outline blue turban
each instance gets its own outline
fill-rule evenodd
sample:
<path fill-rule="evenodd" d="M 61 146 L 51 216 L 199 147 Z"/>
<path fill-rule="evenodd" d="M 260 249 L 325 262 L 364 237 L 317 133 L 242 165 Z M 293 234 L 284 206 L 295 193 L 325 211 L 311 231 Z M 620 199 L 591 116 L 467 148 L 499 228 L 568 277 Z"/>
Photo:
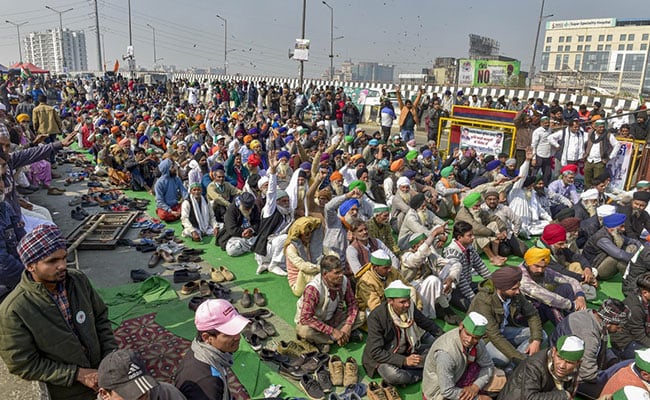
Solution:
<path fill-rule="evenodd" d="M 603 225 L 607 228 L 615 228 L 620 226 L 624 224 L 626 219 L 626 215 L 621 213 L 616 213 L 611 215 L 610 215 L 603 218 Z"/>
<path fill-rule="evenodd" d="M 501 164 L 499 160 L 493 160 L 488 163 L 487 162 L 486 169 L 487 171 L 491 171 L 499 167 Z"/>
<path fill-rule="evenodd" d="M 359 201 L 356 199 L 348 199 L 341 204 L 339 208 L 339 213 L 341 216 L 345 216 L 350 210 L 351 209 L 356 206 L 357 208 L 359 205 Z"/>
<path fill-rule="evenodd" d="M 402 173 L 402 176 L 404 176 L 411 180 L 417 175 L 416 171 L 411 170 L 407 170 Z"/>
<path fill-rule="evenodd" d="M 200 143 L 196 142 L 195 143 L 194 142 L 190 148 L 190 152 L 191 154 L 195 154 L 197 152 L 200 147 Z"/>
<path fill-rule="evenodd" d="M 149 141 L 149 137 L 146 135 L 144 135 L 140 137 L 138 141 L 138 145 L 139 143 L 140 145 L 144 143 L 145 141 Z"/>
<path fill-rule="evenodd" d="M 289 159 L 290 157 L 290 153 L 287 151 L 280 151 L 277 155 L 277 160 L 280 160 L 281 158 L 285 158 Z"/>

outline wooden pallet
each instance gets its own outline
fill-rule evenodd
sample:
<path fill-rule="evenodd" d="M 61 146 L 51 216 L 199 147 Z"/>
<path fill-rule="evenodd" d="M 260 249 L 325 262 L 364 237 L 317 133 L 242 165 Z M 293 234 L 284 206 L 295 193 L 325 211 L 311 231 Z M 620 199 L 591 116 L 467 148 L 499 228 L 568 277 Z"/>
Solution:
<path fill-rule="evenodd" d="M 67 237 L 68 243 L 71 243 L 68 249 L 69 252 L 75 249 L 84 250 L 107 250 L 114 249 L 127 230 L 140 213 L 139 211 L 130 211 L 126 212 L 112 212 L 91 214 L 74 229 Z"/>

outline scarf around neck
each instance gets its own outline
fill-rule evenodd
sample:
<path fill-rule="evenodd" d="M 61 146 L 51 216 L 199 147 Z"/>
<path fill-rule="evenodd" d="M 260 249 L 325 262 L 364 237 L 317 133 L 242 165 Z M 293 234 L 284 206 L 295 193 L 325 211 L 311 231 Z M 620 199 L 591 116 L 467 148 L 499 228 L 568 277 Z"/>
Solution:
<path fill-rule="evenodd" d="M 194 357 L 199 361 L 209 365 L 211 368 L 213 376 L 218 377 L 222 380 L 224 387 L 224 392 L 223 399 L 230 399 L 227 374 L 234 362 L 232 353 L 226 353 L 221 351 L 206 343 L 200 342 L 195 338 L 191 344 L 191 348 L 194 353 Z"/>
<path fill-rule="evenodd" d="M 391 318 L 395 326 L 399 329 L 405 331 L 407 339 L 411 349 L 415 349 L 419 343 L 418 336 L 415 330 L 416 325 L 413 316 L 414 308 L 414 304 L 415 303 L 411 302 L 408 312 L 402 315 L 397 315 L 390 304 L 387 304 L 388 311 Z"/>

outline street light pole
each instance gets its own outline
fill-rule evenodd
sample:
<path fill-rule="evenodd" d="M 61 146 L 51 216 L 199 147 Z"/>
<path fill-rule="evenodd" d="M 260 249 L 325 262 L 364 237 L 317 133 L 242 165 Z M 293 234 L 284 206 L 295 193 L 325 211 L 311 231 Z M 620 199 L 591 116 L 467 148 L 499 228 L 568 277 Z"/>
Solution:
<path fill-rule="evenodd" d="M 228 54 L 227 45 L 227 38 L 228 34 L 227 27 L 227 19 L 226 19 L 221 16 L 217 14 L 216 17 L 223 21 L 224 23 L 224 75 L 227 75 L 227 52 Z"/>
<path fill-rule="evenodd" d="M 5 22 L 15 26 L 17 30 L 17 34 L 19 53 L 19 61 L 21 64 L 23 60 L 22 55 L 22 50 L 20 42 L 20 27 L 28 23 L 28 21 L 23 22 L 21 23 L 17 23 L 7 20 Z"/>
<path fill-rule="evenodd" d="M 157 62 L 156 51 L 156 38 L 155 27 L 154 27 L 148 23 L 146 25 L 152 29 L 153 35 L 153 67 L 155 71 L 155 66 Z"/>
<path fill-rule="evenodd" d="M 331 15 L 330 22 L 330 55 L 329 53 L 330 61 L 330 80 L 333 80 L 334 74 L 333 57 L 334 59 L 333 48 L 334 39 L 333 35 L 334 23 L 333 25 L 334 20 L 333 15 L 333 7 L 329 5 L 326 1 L 323 0 L 322 3 L 323 4 L 330 9 L 330 17 Z"/>
<path fill-rule="evenodd" d="M 65 60 L 64 52 L 63 39 L 63 32 L 62 15 L 65 13 L 73 10 L 73 8 L 70 8 L 63 11 L 59 11 L 45 4 L 45 8 L 59 14 L 60 26 L 60 48 L 62 71 L 60 72 L 65 72 L 66 65 Z"/>
<path fill-rule="evenodd" d="M 545 0 L 542 0 L 539 17 L 538 22 L 537 31 L 535 40 L 534 49 L 531 65 L 529 73 L 529 89 L 532 84 L 534 78 L 535 72 L 535 64 L 537 49 L 538 48 L 539 36 L 543 20 L 553 16 L 553 14 L 543 15 L 544 9 Z"/>

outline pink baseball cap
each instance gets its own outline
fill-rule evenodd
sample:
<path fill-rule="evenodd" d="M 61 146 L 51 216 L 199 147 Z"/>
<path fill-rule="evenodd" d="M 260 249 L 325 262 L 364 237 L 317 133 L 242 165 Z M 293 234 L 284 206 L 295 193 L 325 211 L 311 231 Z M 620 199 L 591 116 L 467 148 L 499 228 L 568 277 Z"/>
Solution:
<path fill-rule="evenodd" d="M 227 335 L 238 335 L 250 321 L 246 318 L 240 315 L 229 301 L 222 299 L 211 299 L 203 302 L 197 309 L 195 315 L 195 325 L 198 331 L 203 331 L 216 330 Z"/>

